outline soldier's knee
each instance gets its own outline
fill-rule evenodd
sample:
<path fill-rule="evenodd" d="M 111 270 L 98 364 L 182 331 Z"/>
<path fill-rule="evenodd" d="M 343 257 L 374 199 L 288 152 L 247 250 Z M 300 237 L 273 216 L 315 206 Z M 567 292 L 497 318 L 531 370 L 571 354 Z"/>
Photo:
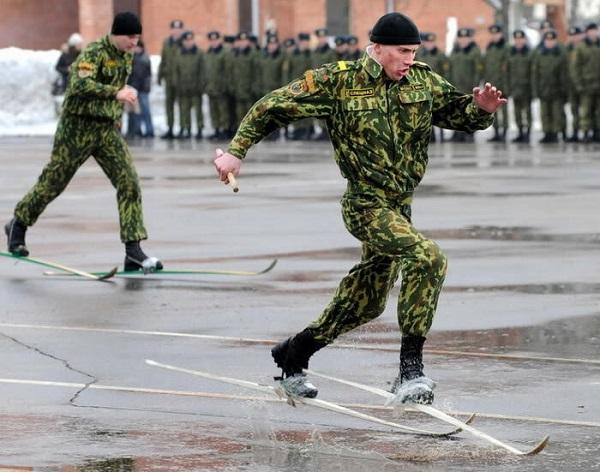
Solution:
<path fill-rule="evenodd" d="M 425 240 L 420 245 L 420 255 L 418 258 L 418 264 L 421 270 L 438 275 L 445 275 L 447 270 L 447 257 L 442 251 L 436 243 L 430 240 Z"/>

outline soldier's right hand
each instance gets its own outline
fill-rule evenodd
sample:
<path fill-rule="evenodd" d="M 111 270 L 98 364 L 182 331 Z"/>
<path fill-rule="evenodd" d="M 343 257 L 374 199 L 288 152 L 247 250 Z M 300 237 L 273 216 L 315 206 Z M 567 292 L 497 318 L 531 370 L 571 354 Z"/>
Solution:
<path fill-rule="evenodd" d="M 126 86 L 119 90 L 116 95 L 116 99 L 121 102 L 126 103 L 130 105 L 134 105 L 137 100 L 137 90 L 134 88 L 126 85 Z"/>
<path fill-rule="evenodd" d="M 216 157 L 214 161 L 214 164 L 220 179 L 222 181 L 226 184 L 229 184 L 228 175 L 230 172 L 235 176 L 239 175 L 241 164 L 241 160 L 235 156 L 226 152 L 220 149 L 216 149 Z"/>

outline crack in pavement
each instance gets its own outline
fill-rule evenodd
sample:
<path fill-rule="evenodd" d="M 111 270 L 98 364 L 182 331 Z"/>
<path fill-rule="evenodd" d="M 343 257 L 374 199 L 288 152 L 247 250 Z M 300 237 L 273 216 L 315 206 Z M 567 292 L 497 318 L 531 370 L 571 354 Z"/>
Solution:
<path fill-rule="evenodd" d="M 79 396 L 92 385 L 98 382 L 98 378 L 88 373 L 78 369 L 72 366 L 69 361 L 58 357 L 44 351 L 32 345 L 30 345 L 14 337 L 0 331 L 0 335 L 27 349 L 34 351 L 41 355 L 60 362 L 69 370 L 87 377 L 93 380 L 86 383 L 78 390 L 75 393 L 69 400 L 70 404 L 75 407 L 83 407 L 75 403 Z"/>

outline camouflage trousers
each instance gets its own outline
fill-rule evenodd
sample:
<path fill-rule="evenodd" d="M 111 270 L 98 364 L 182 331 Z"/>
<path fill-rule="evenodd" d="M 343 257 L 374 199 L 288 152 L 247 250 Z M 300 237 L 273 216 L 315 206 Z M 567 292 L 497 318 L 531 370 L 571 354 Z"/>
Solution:
<path fill-rule="evenodd" d="M 51 157 L 34 186 L 16 206 L 14 215 L 27 226 L 33 225 L 49 203 L 62 193 L 78 169 L 92 155 L 117 191 L 117 199 L 120 222 L 120 236 L 122 241 L 136 241 L 146 239 L 147 235 L 143 221 L 141 189 L 131 156 L 119 129 L 110 121 L 104 121 L 63 114 L 57 128 Z"/>
<path fill-rule="evenodd" d="M 494 121 L 493 128 L 496 132 L 501 131 L 500 134 L 505 133 L 508 128 L 508 115 L 506 107 L 500 107 L 496 112 Z"/>
<path fill-rule="evenodd" d="M 514 110 L 515 121 L 518 128 L 530 128 L 532 123 L 532 119 L 531 98 L 527 97 L 523 98 L 519 97 L 520 98 L 513 98 Z"/>
<path fill-rule="evenodd" d="M 580 129 L 581 118 L 580 114 L 581 102 L 581 96 L 577 92 L 573 92 L 569 94 L 568 102 L 569 100 L 570 109 L 572 116 L 572 127 L 574 131 Z"/>
<path fill-rule="evenodd" d="M 385 200 L 369 195 L 347 192 L 342 201 L 342 213 L 345 224 L 350 233 L 362 242 L 362 258 L 342 280 L 332 300 L 317 320 L 310 324 L 309 328 L 316 340 L 329 344 L 340 335 L 381 315 L 385 308 L 389 293 L 401 272 L 402 280 L 397 309 L 399 327 L 402 334 L 425 336 L 431 327 L 447 267 L 446 257 L 435 243 L 422 235 L 412 225 L 410 219 L 410 195 L 395 201 Z"/>
<path fill-rule="evenodd" d="M 229 119 L 230 111 L 226 95 L 209 95 L 209 108 L 211 121 L 213 128 L 223 130 L 229 128 L 230 118 Z"/>
<path fill-rule="evenodd" d="M 200 131 L 203 129 L 203 120 L 202 97 L 197 95 L 179 95 L 180 123 L 181 129 L 185 129 L 191 131 L 192 121 L 192 109 L 194 109 L 197 126 L 197 130 Z"/>
<path fill-rule="evenodd" d="M 167 82 L 165 84 L 165 109 L 168 128 L 172 129 L 174 125 L 175 109 L 175 104 L 177 100 L 177 96 L 176 89 L 175 85 Z"/>

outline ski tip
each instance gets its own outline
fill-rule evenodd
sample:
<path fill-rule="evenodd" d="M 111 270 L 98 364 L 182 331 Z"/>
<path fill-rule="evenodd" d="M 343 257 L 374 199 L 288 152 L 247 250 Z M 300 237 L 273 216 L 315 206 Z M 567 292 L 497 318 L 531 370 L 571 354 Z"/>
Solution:
<path fill-rule="evenodd" d="M 268 267 L 263 270 L 257 274 L 262 274 L 266 273 L 270 271 L 274 268 L 278 261 L 278 260 L 279 259 L 275 258 Z"/>
<path fill-rule="evenodd" d="M 525 455 L 535 455 L 541 452 L 547 445 L 551 436 L 547 435 L 532 449 L 524 454 Z"/>
<path fill-rule="evenodd" d="M 476 413 L 472 413 L 464 422 L 465 424 L 469 425 L 473 422 L 477 415 Z"/>
<path fill-rule="evenodd" d="M 116 266 L 108 272 L 100 276 L 98 276 L 98 280 L 104 281 L 109 279 L 113 277 L 117 274 L 118 270 L 118 267 Z"/>

